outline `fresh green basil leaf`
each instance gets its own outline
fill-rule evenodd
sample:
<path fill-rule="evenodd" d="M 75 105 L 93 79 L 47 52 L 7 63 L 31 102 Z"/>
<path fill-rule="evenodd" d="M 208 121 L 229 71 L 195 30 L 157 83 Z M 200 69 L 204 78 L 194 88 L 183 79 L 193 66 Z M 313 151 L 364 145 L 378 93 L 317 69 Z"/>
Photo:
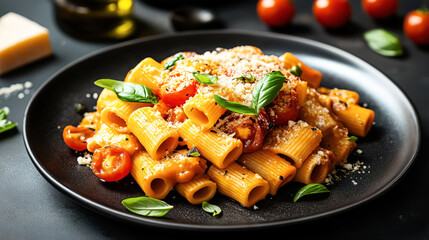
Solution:
<path fill-rule="evenodd" d="M 290 70 L 291 73 L 296 76 L 299 77 L 302 75 L 302 71 L 300 67 L 298 65 L 294 65 L 296 66 L 293 66 Z"/>
<path fill-rule="evenodd" d="M 133 102 L 150 103 L 154 104 L 158 103 L 158 100 L 151 90 L 147 87 L 143 85 L 109 79 L 101 79 L 96 81 L 95 80 L 95 85 L 105 88 L 109 89 L 115 92 L 119 99 L 126 102 Z"/>
<path fill-rule="evenodd" d="M 216 205 L 208 203 L 209 202 L 203 201 L 202 204 L 202 209 L 207 212 L 213 214 L 213 216 L 215 216 L 221 213 L 222 211 L 220 207 Z"/>
<path fill-rule="evenodd" d="M 256 78 L 250 73 L 244 74 L 244 73 L 239 77 L 234 78 L 234 80 L 242 81 L 243 82 L 252 83 L 256 81 Z"/>
<path fill-rule="evenodd" d="M 197 82 L 198 82 L 203 85 L 213 85 L 217 83 L 218 77 L 216 76 L 205 73 L 201 73 L 198 71 L 194 72 L 193 71 L 193 75 Z"/>
<path fill-rule="evenodd" d="M 7 107 L 2 107 L 4 108 L 0 109 L 0 120 L 8 119 L 7 118 L 10 112 L 10 109 Z"/>
<path fill-rule="evenodd" d="M 398 37 L 392 33 L 384 29 L 373 29 L 375 30 L 370 30 L 364 33 L 364 38 L 371 49 L 381 55 L 391 57 L 395 56 L 399 56 L 403 54 L 403 50 L 402 45 Z"/>
<path fill-rule="evenodd" d="M 192 147 L 187 153 L 186 156 L 189 157 L 197 157 L 201 156 L 201 155 L 198 150 L 196 146 Z"/>
<path fill-rule="evenodd" d="M 302 197 L 306 195 L 313 194 L 323 193 L 327 193 L 331 192 L 323 185 L 318 183 L 316 184 L 309 184 L 301 188 L 295 195 L 293 201 L 295 202 Z"/>
<path fill-rule="evenodd" d="M 354 136 L 349 136 L 351 137 L 349 137 L 345 139 L 351 142 L 354 142 L 358 140 L 358 137 Z"/>
<path fill-rule="evenodd" d="M 254 88 L 252 95 L 252 106 L 255 110 L 256 114 L 258 114 L 260 109 L 265 106 L 272 102 L 277 96 L 282 88 L 286 78 L 280 71 L 273 71 L 263 76 L 262 79 L 257 82 Z"/>
<path fill-rule="evenodd" d="M 132 198 L 124 199 L 121 203 L 130 211 L 139 215 L 153 217 L 161 217 L 165 215 L 169 210 L 173 208 L 174 207 L 161 200 L 156 199 L 148 197 L 134 197 L 136 198 Z"/>
<path fill-rule="evenodd" d="M 228 100 L 222 97 L 215 94 L 214 97 L 215 101 L 222 107 L 233 112 L 249 115 L 257 115 L 254 108 L 250 106 L 245 105 L 240 103 L 228 101 Z"/>
<path fill-rule="evenodd" d="M 164 66 L 164 69 L 167 70 L 172 68 L 177 62 L 177 61 L 185 59 L 185 57 L 181 54 L 179 53 L 175 55 L 168 60 Z"/>
<path fill-rule="evenodd" d="M 17 124 L 10 121 L 7 118 L 10 112 L 10 109 L 7 107 L 2 107 L 4 108 L 0 109 L 0 133 L 10 130 L 16 127 Z"/>

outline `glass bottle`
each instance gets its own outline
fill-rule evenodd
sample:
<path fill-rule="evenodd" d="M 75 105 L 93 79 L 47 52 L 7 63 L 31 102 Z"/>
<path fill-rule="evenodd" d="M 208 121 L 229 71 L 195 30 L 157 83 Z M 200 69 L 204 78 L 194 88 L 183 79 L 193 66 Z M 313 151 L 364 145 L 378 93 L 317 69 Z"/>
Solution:
<path fill-rule="evenodd" d="M 126 38 L 134 33 L 136 26 L 132 13 L 133 5 L 133 0 L 55 0 L 55 5 L 54 6 L 56 19 L 58 24 L 62 30 L 69 34 L 79 38 L 95 40 L 122 39 Z"/>

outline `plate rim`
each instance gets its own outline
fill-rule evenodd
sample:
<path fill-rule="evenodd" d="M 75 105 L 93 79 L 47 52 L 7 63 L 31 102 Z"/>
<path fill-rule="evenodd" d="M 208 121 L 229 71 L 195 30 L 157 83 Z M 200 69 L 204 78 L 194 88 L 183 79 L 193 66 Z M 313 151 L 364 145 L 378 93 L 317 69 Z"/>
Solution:
<path fill-rule="evenodd" d="M 69 197 L 81 206 L 110 218 L 140 225 L 147 225 L 157 227 L 184 230 L 242 230 L 250 227 L 259 229 L 271 227 L 281 226 L 306 222 L 341 213 L 361 205 L 366 204 L 381 196 L 389 190 L 403 178 L 414 163 L 420 152 L 421 144 L 421 119 L 416 107 L 406 92 L 385 73 L 370 63 L 342 49 L 323 42 L 301 37 L 280 33 L 264 32 L 249 30 L 225 29 L 221 30 L 188 31 L 177 33 L 165 33 L 133 39 L 102 48 L 80 57 L 59 69 L 44 82 L 40 86 L 35 92 L 28 103 L 24 113 L 23 124 L 23 139 L 26 150 L 33 164 L 42 176 L 52 185 L 58 190 Z M 404 168 L 389 182 L 377 191 L 363 199 L 348 205 L 328 211 L 309 216 L 286 220 L 281 220 L 272 222 L 252 223 L 232 225 L 216 225 L 183 223 L 164 221 L 159 221 L 155 218 L 136 216 L 130 213 L 121 212 L 90 200 L 73 191 L 54 178 L 39 162 L 33 152 L 27 136 L 28 118 L 28 113 L 36 100 L 45 87 L 57 77 L 70 68 L 85 60 L 110 51 L 121 48 L 154 40 L 195 35 L 206 35 L 208 34 L 217 34 L 244 35 L 258 37 L 265 37 L 298 42 L 328 51 L 345 57 L 361 64 L 369 66 L 388 79 L 404 96 L 411 107 L 410 111 L 412 112 L 415 119 L 417 134 L 416 136 L 417 142 L 412 155 Z"/>

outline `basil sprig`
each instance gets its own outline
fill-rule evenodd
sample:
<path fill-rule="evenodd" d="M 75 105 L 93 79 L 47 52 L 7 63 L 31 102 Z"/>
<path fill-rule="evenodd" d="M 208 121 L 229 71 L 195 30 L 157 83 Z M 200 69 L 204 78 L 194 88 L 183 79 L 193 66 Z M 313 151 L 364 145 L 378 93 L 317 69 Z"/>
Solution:
<path fill-rule="evenodd" d="M 207 73 L 201 73 L 198 71 L 192 73 L 196 81 L 203 85 L 213 85 L 217 83 L 218 77 L 214 75 L 211 75 Z"/>
<path fill-rule="evenodd" d="M 119 99 L 126 102 L 133 102 L 148 103 L 157 104 L 158 100 L 151 90 L 147 87 L 143 85 L 109 79 L 101 79 L 94 82 L 94 84 L 100 87 L 106 88 L 111 90 L 115 92 Z"/>
<path fill-rule="evenodd" d="M 351 137 L 349 137 L 345 139 L 351 142 L 354 142 L 358 140 L 358 137 L 354 136 L 349 136 Z"/>
<path fill-rule="evenodd" d="M 252 83 L 256 81 L 255 75 L 254 77 L 251 73 L 244 74 L 244 73 L 239 77 L 235 77 L 234 80 L 236 80 L 248 83 Z"/>
<path fill-rule="evenodd" d="M 302 197 L 306 195 L 313 194 L 323 193 L 327 193 L 331 192 L 323 185 L 318 183 L 316 184 L 309 184 L 301 188 L 295 195 L 293 199 L 294 203 L 295 202 Z"/>
<path fill-rule="evenodd" d="M 298 65 L 293 66 L 290 70 L 290 74 L 291 73 L 296 76 L 299 77 L 301 76 L 303 71 L 302 70 Z"/>
<path fill-rule="evenodd" d="M 164 66 L 164 69 L 167 70 L 171 69 L 177 62 L 177 61 L 185 59 L 185 57 L 181 54 L 179 53 L 175 55 L 168 60 Z"/>
<path fill-rule="evenodd" d="M 189 157 L 200 157 L 201 155 L 198 150 L 196 146 L 192 147 L 187 153 L 186 156 Z"/>
<path fill-rule="evenodd" d="M 368 31 L 363 34 L 364 38 L 371 49 L 381 55 L 390 57 L 399 56 L 403 55 L 403 50 L 402 45 L 398 37 L 392 33 L 384 29 L 374 29 Z"/>
<path fill-rule="evenodd" d="M 139 197 L 124 199 L 122 203 L 128 210 L 139 215 L 151 217 L 160 217 L 164 216 L 167 212 L 173 208 L 174 207 L 161 200 L 142 196 L 144 197 Z"/>
<path fill-rule="evenodd" d="M 264 107 L 274 100 L 279 93 L 286 79 L 286 77 L 279 71 L 273 71 L 263 76 L 263 78 L 257 82 L 253 90 L 252 95 L 252 105 L 250 106 L 235 102 L 232 102 L 215 94 L 214 97 L 215 101 L 222 107 L 231 111 L 243 114 L 258 116 L 260 109 Z"/>
<path fill-rule="evenodd" d="M 0 133 L 13 129 L 17 124 L 12 122 L 9 120 L 7 118 L 10 112 L 10 109 L 7 107 L 2 107 L 4 108 L 0 109 Z"/>
<path fill-rule="evenodd" d="M 207 212 L 210 213 L 212 213 L 213 216 L 215 216 L 221 213 L 222 211 L 220 207 L 216 205 L 208 203 L 209 202 L 203 201 L 202 204 L 202 209 Z"/>

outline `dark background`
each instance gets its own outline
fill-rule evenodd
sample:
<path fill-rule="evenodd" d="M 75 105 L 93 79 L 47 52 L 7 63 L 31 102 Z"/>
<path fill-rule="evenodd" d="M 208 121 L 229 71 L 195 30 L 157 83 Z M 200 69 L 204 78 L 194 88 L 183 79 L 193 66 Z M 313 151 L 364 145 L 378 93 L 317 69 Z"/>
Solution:
<path fill-rule="evenodd" d="M 273 31 L 308 38 L 332 45 L 358 56 L 386 74 L 407 94 L 419 113 L 421 119 L 422 135 L 421 150 L 414 164 L 400 182 L 383 195 L 369 202 L 351 210 L 315 221 L 255 231 L 232 232 L 244 236 L 268 233 L 270 237 L 282 238 L 297 237 L 304 239 L 320 238 L 327 239 L 429 239 L 429 181 L 426 176 L 429 169 L 429 151 L 427 147 L 429 134 L 429 112 L 426 105 L 429 101 L 429 48 L 416 46 L 406 38 L 402 31 L 402 22 L 406 13 L 421 6 L 421 1 L 401 1 L 398 15 L 386 22 L 374 21 L 364 14 L 359 1 L 351 0 L 353 11 L 352 22 L 339 31 L 327 31 L 317 24 L 311 13 L 312 0 L 296 0 L 297 13 L 291 26 L 283 29 L 274 30 L 267 27 L 256 17 L 256 1 L 193 1 L 194 5 L 200 5 L 214 10 L 225 28 L 251 30 L 266 32 Z M 71 62 L 87 54 L 111 45 L 117 42 L 90 42 L 71 37 L 60 30 L 55 21 L 52 0 L 0 0 L 0 16 L 12 11 L 35 21 L 49 29 L 54 56 L 23 67 L 0 77 L 0 87 L 7 87 L 15 83 L 33 82 L 33 86 L 22 100 L 15 94 L 6 99 L 0 97 L 0 107 L 9 106 L 11 110 L 9 119 L 18 123 L 17 129 L 0 135 L 0 239 L 117 239 L 148 238 L 211 237 L 211 233 L 197 232 L 184 232 L 141 226 L 136 226 L 105 217 L 83 207 L 58 191 L 43 178 L 33 165 L 24 147 L 22 133 L 22 123 L 25 109 L 32 95 L 50 76 Z M 156 34 L 176 32 L 170 22 L 170 10 L 178 6 L 180 1 L 147 1 L 135 0 L 134 13 L 140 24 L 139 32 L 132 38 L 142 37 Z M 378 55 L 369 49 L 362 38 L 363 31 L 379 27 L 387 29 L 395 33 L 400 39 L 405 49 L 404 57 L 389 58 Z M 227 237 L 231 232 L 217 232 L 216 236 Z M 162 2 L 174 2 L 169 4 L 162 4 Z M 187 3 L 192 4 L 192 1 L 181 1 Z"/>

